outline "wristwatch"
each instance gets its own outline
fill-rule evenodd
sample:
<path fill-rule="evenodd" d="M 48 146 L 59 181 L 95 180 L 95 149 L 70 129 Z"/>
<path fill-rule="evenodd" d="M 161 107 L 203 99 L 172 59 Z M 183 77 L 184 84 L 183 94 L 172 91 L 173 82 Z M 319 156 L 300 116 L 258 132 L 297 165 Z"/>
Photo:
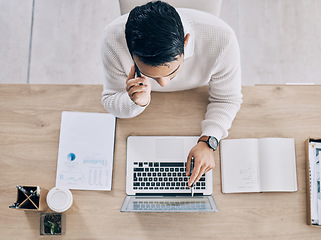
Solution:
<path fill-rule="evenodd" d="M 215 137 L 211 136 L 203 136 L 199 138 L 198 142 L 203 142 L 207 143 L 208 146 L 213 149 L 214 152 L 218 147 L 219 144 L 217 139 Z"/>

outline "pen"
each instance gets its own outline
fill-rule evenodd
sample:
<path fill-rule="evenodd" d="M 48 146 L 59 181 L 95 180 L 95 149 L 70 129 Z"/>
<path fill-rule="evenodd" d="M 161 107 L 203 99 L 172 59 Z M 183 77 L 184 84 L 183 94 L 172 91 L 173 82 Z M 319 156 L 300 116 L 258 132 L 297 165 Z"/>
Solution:
<path fill-rule="evenodd" d="M 191 158 L 191 164 L 190 175 L 191 177 L 192 173 L 194 166 L 194 157 Z M 191 194 L 193 198 L 194 195 L 194 181 L 191 186 Z"/>
<path fill-rule="evenodd" d="M 30 190 L 30 194 L 31 196 L 35 196 L 37 194 L 32 190 Z"/>
<path fill-rule="evenodd" d="M 26 194 L 28 196 L 35 196 L 35 192 L 32 190 L 29 191 L 29 193 L 26 189 L 19 185 L 15 186 L 22 192 Z"/>
<path fill-rule="evenodd" d="M 19 185 L 15 186 L 22 192 L 29 196 L 30 194 L 30 192 L 29 192 L 21 186 Z"/>
<path fill-rule="evenodd" d="M 19 202 L 15 202 L 17 203 L 13 203 L 10 207 L 9 205 L 9 208 L 19 208 L 20 203 Z"/>

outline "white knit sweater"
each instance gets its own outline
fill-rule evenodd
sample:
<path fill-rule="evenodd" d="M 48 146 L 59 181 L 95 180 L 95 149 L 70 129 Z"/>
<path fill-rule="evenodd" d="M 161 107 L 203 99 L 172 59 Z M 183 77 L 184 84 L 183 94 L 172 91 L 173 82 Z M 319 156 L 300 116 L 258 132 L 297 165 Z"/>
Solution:
<path fill-rule="evenodd" d="M 156 81 L 151 80 L 152 91 L 158 91 L 165 92 L 191 89 L 207 85 L 209 85 L 209 103 L 205 117 L 201 123 L 202 129 L 202 135 L 210 136 L 214 136 L 219 140 L 227 136 L 232 123 L 242 103 L 240 59 L 238 43 L 233 30 L 219 18 L 210 14 L 190 9 L 177 9 L 183 23 L 185 35 L 190 32 L 189 42 L 185 48 L 184 62 L 182 68 L 173 80 L 165 87 L 159 86 Z M 142 113 L 147 106 L 143 107 L 136 105 L 129 97 L 125 89 L 127 76 L 133 64 L 133 61 L 127 48 L 124 29 L 129 14 L 120 17 L 107 26 L 104 32 L 102 46 L 101 50 L 105 76 L 104 86 L 104 90 L 102 94 L 102 102 L 106 110 L 111 113 L 120 118 L 129 118 L 134 117 Z"/>

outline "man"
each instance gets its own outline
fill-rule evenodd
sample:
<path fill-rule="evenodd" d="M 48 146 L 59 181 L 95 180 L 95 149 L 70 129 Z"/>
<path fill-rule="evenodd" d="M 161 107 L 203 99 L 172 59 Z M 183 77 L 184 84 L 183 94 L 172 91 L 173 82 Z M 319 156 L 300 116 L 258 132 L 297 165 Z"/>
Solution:
<path fill-rule="evenodd" d="M 122 16 L 114 21 L 105 29 L 102 49 L 102 53 L 105 75 L 105 81 L 102 102 L 107 111 L 120 118 L 128 118 L 137 116 L 144 111 L 151 101 L 151 91 L 175 91 L 191 89 L 209 84 L 209 103 L 205 117 L 201 123 L 202 129 L 202 134 L 196 146 L 191 149 L 188 157 L 186 171 L 189 176 L 191 157 L 195 159 L 194 169 L 188 183 L 189 187 L 194 182 L 198 181 L 204 173 L 214 168 L 215 164 L 213 152 L 217 147 L 220 140 L 228 135 L 228 131 L 242 103 L 239 47 L 233 30 L 217 17 L 210 14 L 190 9 L 176 9 L 160 0 L 133 9 L 129 15 Z"/>

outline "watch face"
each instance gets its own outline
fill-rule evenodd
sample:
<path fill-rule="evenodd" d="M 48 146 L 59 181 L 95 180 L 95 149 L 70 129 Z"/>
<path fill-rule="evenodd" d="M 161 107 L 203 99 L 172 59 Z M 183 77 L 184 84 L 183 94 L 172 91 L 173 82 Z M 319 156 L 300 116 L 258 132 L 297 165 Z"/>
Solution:
<path fill-rule="evenodd" d="M 217 149 L 218 145 L 218 140 L 214 137 L 209 137 L 208 142 L 209 146 L 215 150 Z"/>

